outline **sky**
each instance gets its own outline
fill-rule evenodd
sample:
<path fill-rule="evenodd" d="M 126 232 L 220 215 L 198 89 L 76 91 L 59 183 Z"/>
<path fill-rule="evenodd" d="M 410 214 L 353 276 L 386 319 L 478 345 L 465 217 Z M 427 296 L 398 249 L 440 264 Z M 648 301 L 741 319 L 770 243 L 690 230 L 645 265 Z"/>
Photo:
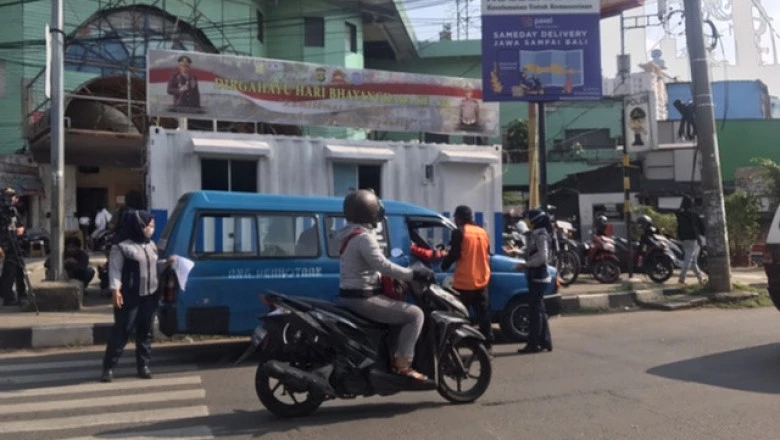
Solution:
<path fill-rule="evenodd" d="M 458 39 L 455 21 L 457 0 L 404 0 L 411 21 L 419 41 L 430 40 L 438 40 L 443 23 L 452 23 L 453 39 Z M 764 7 L 773 23 L 776 33 L 780 33 L 780 0 L 704 0 L 710 4 L 725 4 L 733 2 L 739 5 L 744 3 L 749 4 L 753 1 L 760 2 Z M 723 59 L 724 55 L 733 65 L 735 57 L 735 51 L 733 39 L 733 32 L 725 22 L 715 22 L 722 36 L 722 46 L 719 46 L 714 55 L 717 59 Z M 478 39 L 480 32 L 480 0 L 460 0 L 460 11 L 465 11 L 468 4 L 469 16 L 469 39 Z M 662 27 L 648 29 L 646 35 L 648 52 L 652 49 L 657 47 L 665 32 Z M 657 10 L 657 0 L 647 0 L 644 13 L 640 7 L 629 12 L 633 14 L 655 14 Z M 669 29 L 672 33 L 683 30 L 677 24 L 681 18 L 681 14 L 675 14 Z M 669 6 L 674 9 L 682 0 L 667 0 Z M 766 47 L 771 47 L 771 41 L 768 36 L 769 31 L 764 38 L 763 43 Z M 773 54 L 769 52 L 764 54 L 764 61 L 772 62 Z M 461 23 L 461 39 L 465 39 L 465 19 Z M 780 35 L 775 35 L 775 42 L 780 53 Z M 684 48 L 684 36 L 679 36 L 680 45 Z"/>

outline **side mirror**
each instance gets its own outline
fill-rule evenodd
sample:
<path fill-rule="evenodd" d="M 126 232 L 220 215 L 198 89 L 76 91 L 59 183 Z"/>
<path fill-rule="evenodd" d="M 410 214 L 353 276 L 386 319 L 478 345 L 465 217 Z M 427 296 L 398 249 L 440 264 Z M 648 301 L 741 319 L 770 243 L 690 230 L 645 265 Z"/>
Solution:
<path fill-rule="evenodd" d="M 404 252 L 399 248 L 393 248 L 391 251 L 391 256 L 394 258 L 399 258 L 403 256 L 404 254 Z"/>

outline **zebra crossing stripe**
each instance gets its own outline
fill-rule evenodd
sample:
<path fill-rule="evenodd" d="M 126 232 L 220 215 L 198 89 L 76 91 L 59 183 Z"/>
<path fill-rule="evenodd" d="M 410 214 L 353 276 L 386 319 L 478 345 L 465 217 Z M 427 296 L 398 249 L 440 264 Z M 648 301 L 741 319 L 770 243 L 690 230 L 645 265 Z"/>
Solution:
<path fill-rule="evenodd" d="M 0 401 L 11 399 L 46 396 L 71 395 L 82 393 L 110 391 L 124 391 L 141 389 L 155 387 L 174 386 L 193 385 L 200 385 L 202 382 L 200 376 L 183 376 L 179 377 L 168 377 L 162 378 L 156 377 L 151 380 L 142 380 L 124 381 L 120 380 L 110 383 L 91 383 L 40 388 L 33 388 L 18 390 L 0 391 Z"/>
<path fill-rule="evenodd" d="M 152 440 L 211 440 L 215 438 L 209 428 L 205 426 L 197 426 L 188 428 L 141 432 L 126 432 L 114 434 L 102 434 L 98 436 L 89 436 L 65 439 L 64 440 Z"/>
<path fill-rule="evenodd" d="M 74 380 L 98 380 L 101 370 L 99 364 L 93 364 L 96 368 L 86 368 L 79 371 L 21 374 L 13 374 L 0 376 L 0 386 L 5 385 L 21 385 L 51 382 L 60 382 Z M 154 368 L 154 373 L 174 373 L 197 370 L 197 366 L 192 364 L 185 364 L 181 365 L 164 365 Z M 115 371 L 117 377 L 134 372 L 134 368 L 130 365 L 120 365 Z"/>
<path fill-rule="evenodd" d="M 118 395 L 103 397 L 93 397 L 81 399 L 40 402 L 18 403 L 0 405 L 0 414 L 4 415 L 30 413 L 35 413 L 39 412 L 88 408 L 100 408 L 120 406 L 128 404 L 128 397 L 122 393 Z M 167 391 L 154 393 L 133 395 L 131 400 L 133 404 L 168 402 L 187 401 L 205 398 L 205 390 L 201 389 L 195 389 L 193 390 Z"/>
<path fill-rule="evenodd" d="M 0 422 L 0 434 L 53 431 L 112 425 L 137 424 L 147 424 L 156 422 L 179 421 L 201 417 L 206 417 L 210 414 L 206 405 L 171 408 L 107 413 L 97 413 L 88 415 L 50 418 L 38 418 L 33 421 L 28 420 Z M 118 437 L 123 439 L 128 437 Z"/>

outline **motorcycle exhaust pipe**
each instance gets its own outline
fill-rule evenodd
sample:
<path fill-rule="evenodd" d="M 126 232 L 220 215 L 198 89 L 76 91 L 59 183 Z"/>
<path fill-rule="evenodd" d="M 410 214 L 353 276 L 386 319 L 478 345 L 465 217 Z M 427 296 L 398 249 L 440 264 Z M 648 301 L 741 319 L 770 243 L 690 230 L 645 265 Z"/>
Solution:
<path fill-rule="evenodd" d="M 272 360 L 263 364 L 262 368 L 267 375 L 280 381 L 288 391 L 300 393 L 307 392 L 329 396 L 335 395 L 327 380 L 323 377 L 315 373 L 312 373 Z"/>

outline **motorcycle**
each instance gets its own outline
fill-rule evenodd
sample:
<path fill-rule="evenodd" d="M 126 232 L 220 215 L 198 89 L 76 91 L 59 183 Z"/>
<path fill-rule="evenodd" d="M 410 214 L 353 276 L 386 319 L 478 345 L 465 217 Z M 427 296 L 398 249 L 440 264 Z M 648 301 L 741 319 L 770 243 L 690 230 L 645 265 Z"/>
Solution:
<path fill-rule="evenodd" d="M 93 239 L 92 244 L 92 250 L 97 252 L 102 251 L 106 251 L 114 239 L 115 233 L 108 229 L 104 229 Z"/>
<path fill-rule="evenodd" d="M 597 235 L 595 234 L 591 236 L 592 243 L 588 255 L 588 261 L 591 267 L 591 272 L 595 279 L 604 284 L 608 284 L 616 282 L 619 278 L 621 273 L 621 267 L 620 260 L 616 253 L 615 241 L 611 238 L 605 235 Z"/>
<path fill-rule="evenodd" d="M 561 221 L 554 221 L 554 230 L 552 238 L 552 250 L 553 264 L 558 271 L 561 284 L 565 286 L 569 286 L 577 280 L 582 268 L 582 263 L 578 254 L 577 248 L 572 245 L 571 232 L 574 229 L 572 223 Z"/>
<path fill-rule="evenodd" d="M 650 279 L 656 283 L 662 284 L 672 277 L 676 259 L 669 245 L 668 239 L 662 235 L 655 233 L 648 240 L 649 242 L 644 252 L 639 249 L 635 250 L 636 262 L 636 267 L 640 268 Z"/>
<path fill-rule="evenodd" d="M 250 345 L 236 363 L 241 362 L 259 349 L 260 358 L 255 377 L 256 394 L 264 407 L 279 417 L 297 417 L 312 414 L 324 401 L 376 395 L 386 396 L 405 391 L 422 391 L 437 390 L 442 397 L 453 403 L 472 403 L 486 392 L 492 376 L 491 359 L 482 334 L 470 325 L 467 310 L 454 292 L 435 284 L 411 282 L 408 289 L 425 314 L 425 325 L 417 345 L 413 368 L 432 379 L 424 382 L 392 373 L 389 344 L 391 326 L 371 321 L 329 302 L 270 293 L 263 297 L 271 312 L 259 318 L 262 322 L 254 331 Z M 464 389 L 463 381 L 475 378 L 475 385 Z M 284 396 L 291 397 L 292 403 L 281 401 Z M 392 256 L 399 257 L 401 252 L 395 249 Z M 477 364 L 480 373 L 470 372 Z M 444 379 L 454 379 L 454 386 Z M 470 351 L 465 356 L 461 351 Z"/>

